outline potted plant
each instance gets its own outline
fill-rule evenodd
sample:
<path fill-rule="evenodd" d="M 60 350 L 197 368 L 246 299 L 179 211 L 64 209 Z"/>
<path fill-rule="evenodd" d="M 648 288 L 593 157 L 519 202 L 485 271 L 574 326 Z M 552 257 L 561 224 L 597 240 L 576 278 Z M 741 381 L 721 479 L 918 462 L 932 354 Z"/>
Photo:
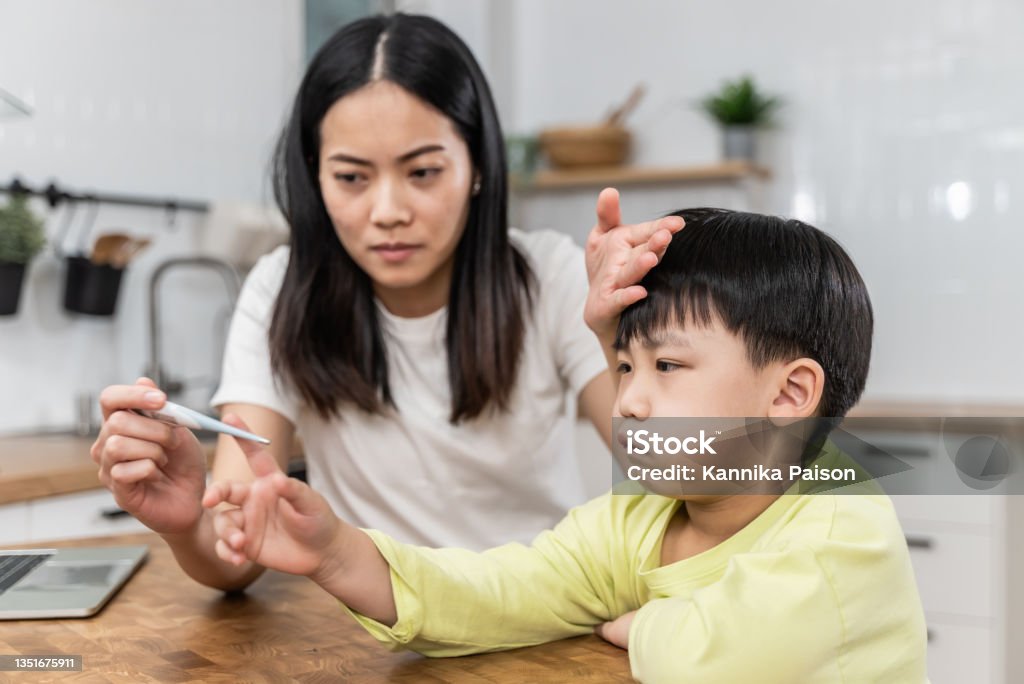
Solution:
<path fill-rule="evenodd" d="M 736 80 L 725 82 L 718 92 L 710 94 L 700 101 L 700 107 L 723 127 L 723 155 L 725 159 L 737 159 L 754 161 L 756 153 L 754 132 L 757 127 L 769 124 L 772 114 L 782 102 L 778 97 L 768 96 L 759 91 L 750 76 L 744 76 Z"/>
<path fill-rule="evenodd" d="M 28 196 L 15 194 L 11 198 L 6 207 L 0 207 L 0 315 L 10 315 L 16 313 L 27 263 L 40 252 L 45 244 L 45 237 L 42 221 L 33 214 L 28 206 Z"/>

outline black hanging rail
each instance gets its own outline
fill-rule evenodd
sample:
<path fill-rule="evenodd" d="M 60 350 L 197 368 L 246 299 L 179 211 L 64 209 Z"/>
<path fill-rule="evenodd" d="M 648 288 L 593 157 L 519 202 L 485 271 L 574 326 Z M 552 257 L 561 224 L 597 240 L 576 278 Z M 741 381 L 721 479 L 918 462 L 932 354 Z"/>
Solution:
<path fill-rule="evenodd" d="M 0 193 L 11 195 L 31 195 L 45 198 L 51 207 L 55 208 L 63 202 L 78 203 L 76 202 L 155 208 L 164 209 L 172 213 L 179 211 L 188 211 L 203 213 L 209 211 L 209 204 L 205 202 L 167 198 L 162 199 L 150 197 L 91 192 L 83 193 L 73 193 L 52 182 L 44 188 L 33 188 L 24 184 L 20 179 L 14 178 L 9 185 L 0 186 Z"/>

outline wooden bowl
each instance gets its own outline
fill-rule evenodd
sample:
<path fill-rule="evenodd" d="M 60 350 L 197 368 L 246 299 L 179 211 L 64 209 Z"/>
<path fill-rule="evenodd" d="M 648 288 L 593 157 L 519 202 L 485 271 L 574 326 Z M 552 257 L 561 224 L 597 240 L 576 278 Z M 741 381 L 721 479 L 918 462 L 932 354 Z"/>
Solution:
<path fill-rule="evenodd" d="M 623 164 L 629 155 L 631 139 L 629 131 L 621 126 L 600 125 L 587 127 L 578 126 L 553 128 L 542 131 L 539 136 L 540 147 L 554 168 L 570 168 L 616 166 Z"/>

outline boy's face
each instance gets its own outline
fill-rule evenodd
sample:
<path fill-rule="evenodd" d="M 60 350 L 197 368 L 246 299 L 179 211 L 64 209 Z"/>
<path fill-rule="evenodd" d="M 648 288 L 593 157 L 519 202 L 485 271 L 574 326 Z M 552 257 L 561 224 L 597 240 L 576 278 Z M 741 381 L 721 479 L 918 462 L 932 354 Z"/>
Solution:
<path fill-rule="evenodd" d="M 708 326 L 691 323 L 670 325 L 652 337 L 652 344 L 634 341 L 618 353 L 619 388 L 613 416 L 625 419 L 616 438 L 624 445 L 628 428 L 643 428 L 633 423 L 651 418 L 756 418 L 787 424 L 789 420 L 809 417 L 816 411 L 823 387 L 824 375 L 820 365 L 809 358 L 770 362 L 760 369 L 751 365 L 744 340 L 730 332 L 716 316 Z M 719 465 L 744 467 L 765 461 L 767 441 L 737 438 L 738 434 L 719 440 L 715 460 Z M 721 483 L 655 482 L 644 485 L 652 492 L 693 502 L 709 503 L 727 496 Z M 699 464 L 687 455 L 655 457 L 645 456 L 631 462 L 641 466 L 662 467 L 677 463 Z M 739 484 L 730 493 L 751 493 L 749 484 Z"/>
<path fill-rule="evenodd" d="M 638 340 L 632 341 L 627 348 L 618 352 L 619 386 L 614 416 L 641 420 L 652 417 L 769 417 L 779 392 L 778 377 L 784 363 L 771 363 L 760 369 L 754 368 L 748 357 L 745 343 L 740 337 L 729 332 L 716 317 L 708 327 L 694 324 L 672 325 L 652 336 L 654 344 L 649 346 Z"/>

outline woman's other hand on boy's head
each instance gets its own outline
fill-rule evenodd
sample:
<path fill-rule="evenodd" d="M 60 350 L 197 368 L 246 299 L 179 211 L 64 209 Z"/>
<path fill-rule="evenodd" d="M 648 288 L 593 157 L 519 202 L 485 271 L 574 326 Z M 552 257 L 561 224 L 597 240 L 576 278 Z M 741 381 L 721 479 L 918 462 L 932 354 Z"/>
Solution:
<path fill-rule="evenodd" d="M 312 575 L 318 572 L 330 556 L 340 523 L 323 497 L 299 480 L 287 477 L 269 451 L 255 442 L 239 439 L 239 444 L 246 456 L 255 476 L 252 482 L 213 482 L 202 499 L 203 507 L 212 508 L 224 503 L 231 505 L 216 513 L 214 523 L 217 538 L 216 553 L 223 560 L 237 566 L 248 561 L 292 574 Z M 224 416 L 224 422 L 247 431 L 247 425 L 235 415 Z"/>
<path fill-rule="evenodd" d="M 612 644 L 620 648 L 628 650 L 629 644 L 629 634 L 632 623 L 637 611 L 635 610 L 624 614 L 614 620 L 606 622 L 596 626 L 594 630 L 597 635 Z"/>
<path fill-rule="evenodd" d="M 683 218 L 673 216 L 634 225 L 622 225 L 618 191 L 607 187 L 598 197 L 596 209 L 597 221 L 587 239 L 585 252 L 588 277 L 590 285 L 584 313 L 585 322 L 602 339 L 614 335 L 619 315 L 625 308 L 646 296 L 646 290 L 637 283 L 657 264 L 672 238 L 672 234 L 683 228 Z"/>

